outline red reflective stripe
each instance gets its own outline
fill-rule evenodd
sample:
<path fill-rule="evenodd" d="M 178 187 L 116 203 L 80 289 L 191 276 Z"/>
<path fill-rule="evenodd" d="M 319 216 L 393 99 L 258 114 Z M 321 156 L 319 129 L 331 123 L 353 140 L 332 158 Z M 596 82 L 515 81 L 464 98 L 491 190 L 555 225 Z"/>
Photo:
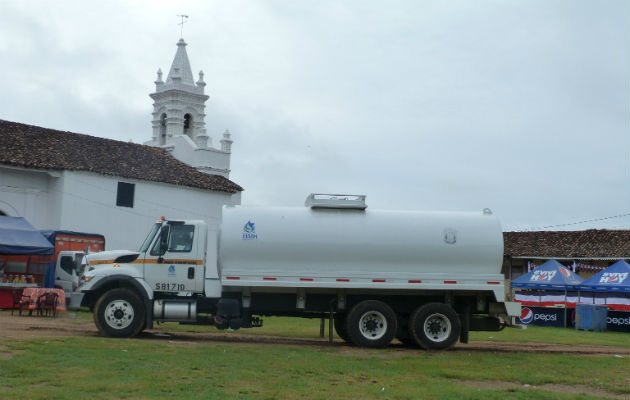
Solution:
<path fill-rule="evenodd" d="M 311 278 L 300 278 L 300 281 L 312 281 L 315 279 Z"/>
<path fill-rule="evenodd" d="M 444 281 L 444 284 L 457 284 L 457 281 Z"/>
<path fill-rule="evenodd" d="M 380 282 L 378 283 L 386 282 L 386 280 L 384 279 L 373 279 L 372 282 Z"/>
<path fill-rule="evenodd" d="M 226 276 L 226 279 L 229 280 L 238 280 L 241 278 L 237 276 Z"/>
<path fill-rule="evenodd" d="M 500 284 L 502 282 L 498 281 L 488 281 L 487 284 L 496 285 Z"/>
<path fill-rule="evenodd" d="M 339 278 L 335 280 L 338 282 L 349 282 L 350 280 L 351 279 L 343 278 Z"/>
<path fill-rule="evenodd" d="M 420 280 L 409 280 L 408 283 L 422 283 L 422 281 Z"/>
<path fill-rule="evenodd" d="M 272 281 L 274 281 L 278 279 L 274 277 L 273 277 L 263 277 L 263 280 Z"/>

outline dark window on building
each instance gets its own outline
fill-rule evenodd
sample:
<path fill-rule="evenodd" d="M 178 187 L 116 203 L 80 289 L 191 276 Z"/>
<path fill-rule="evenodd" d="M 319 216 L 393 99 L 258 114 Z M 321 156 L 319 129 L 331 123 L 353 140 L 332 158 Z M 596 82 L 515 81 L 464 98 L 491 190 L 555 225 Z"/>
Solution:
<path fill-rule="evenodd" d="M 120 182 L 118 182 L 118 186 L 116 204 L 118 206 L 125 207 L 129 207 L 133 208 L 134 200 L 135 184 Z"/>

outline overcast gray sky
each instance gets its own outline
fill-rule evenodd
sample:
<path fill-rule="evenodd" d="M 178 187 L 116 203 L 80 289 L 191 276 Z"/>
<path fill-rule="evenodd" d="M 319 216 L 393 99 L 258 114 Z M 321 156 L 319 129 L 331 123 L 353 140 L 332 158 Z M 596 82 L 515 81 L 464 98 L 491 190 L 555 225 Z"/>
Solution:
<path fill-rule="evenodd" d="M 168 72 L 180 34 L 177 14 L 189 14 L 183 34 L 194 75 L 204 70 L 208 95 L 206 126 L 216 146 L 226 127 L 234 134 L 231 179 L 244 187 L 243 205 L 301 205 L 309 192 L 366 194 L 370 208 L 449 210 L 479 210 L 488 206 L 499 216 L 505 230 L 533 229 L 616 216 L 626 216 L 547 229 L 628 228 L 630 224 L 630 4 L 627 0 L 455 1 L 253 1 L 64 1 L 0 0 L 0 119 L 140 143 L 150 139 L 152 104 L 148 94 L 153 91 L 157 68 Z"/>

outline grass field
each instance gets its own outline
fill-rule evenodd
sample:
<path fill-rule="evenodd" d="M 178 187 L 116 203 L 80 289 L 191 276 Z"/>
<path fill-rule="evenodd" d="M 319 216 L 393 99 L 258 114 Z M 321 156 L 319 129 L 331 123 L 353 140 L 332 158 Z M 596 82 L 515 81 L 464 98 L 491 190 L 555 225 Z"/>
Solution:
<path fill-rule="evenodd" d="M 372 398 L 395 399 L 555 399 L 630 398 L 629 360 L 627 356 L 608 356 L 462 351 L 425 352 L 414 350 L 408 352 L 397 349 L 368 350 L 345 346 L 309 346 L 238 344 L 161 339 L 112 339 L 97 337 L 70 337 L 5 341 L 0 348 L 0 399 L 285 399 L 349 399 Z M 471 340 L 483 340 L 583 344 L 630 345 L 630 335 L 610 332 L 598 333 L 560 329 L 532 327 L 528 329 L 506 329 L 501 332 L 473 333 Z M 263 328 L 239 331 L 239 334 L 309 337 L 319 337 L 319 321 L 268 317 Z M 217 331 L 213 328 L 163 324 L 159 330 Z M 88 316 L 79 315 L 75 323 L 89 323 Z"/>

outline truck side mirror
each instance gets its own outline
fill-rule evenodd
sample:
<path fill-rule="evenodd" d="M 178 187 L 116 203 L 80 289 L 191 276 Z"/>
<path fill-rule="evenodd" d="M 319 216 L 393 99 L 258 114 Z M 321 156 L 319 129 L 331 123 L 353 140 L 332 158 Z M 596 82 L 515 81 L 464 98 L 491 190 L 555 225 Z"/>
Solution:
<path fill-rule="evenodd" d="M 165 254 L 168 248 L 168 238 L 170 229 L 170 225 L 165 225 L 161 227 L 160 236 L 160 248 L 159 255 L 161 256 Z"/>

